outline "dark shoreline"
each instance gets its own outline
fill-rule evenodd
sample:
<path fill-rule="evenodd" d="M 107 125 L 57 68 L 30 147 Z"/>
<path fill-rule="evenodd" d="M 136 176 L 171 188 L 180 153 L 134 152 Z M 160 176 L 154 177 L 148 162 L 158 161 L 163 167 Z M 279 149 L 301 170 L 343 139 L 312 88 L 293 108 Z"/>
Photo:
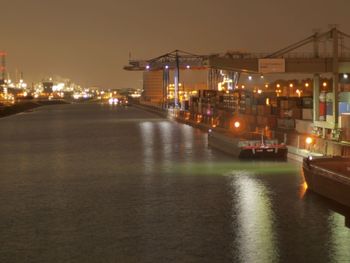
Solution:
<path fill-rule="evenodd" d="M 32 110 L 33 109 L 43 106 L 49 105 L 64 104 L 68 104 L 70 103 L 62 100 L 56 100 L 48 101 L 50 100 L 46 101 L 22 101 L 9 106 L 6 106 L 0 107 L 0 118 L 5 117 L 23 112 Z"/>

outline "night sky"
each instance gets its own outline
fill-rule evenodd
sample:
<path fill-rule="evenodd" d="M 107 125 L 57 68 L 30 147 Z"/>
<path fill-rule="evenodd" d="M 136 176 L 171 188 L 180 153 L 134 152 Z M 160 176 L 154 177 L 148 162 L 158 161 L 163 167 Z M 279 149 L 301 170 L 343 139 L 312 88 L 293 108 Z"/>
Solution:
<path fill-rule="evenodd" d="M 276 50 L 312 34 L 314 29 L 328 29 L 328 24 L 338 24 L 341 31 L 350 34 L 350 0 L 344 0 L 220 0 L 178 0 L 174 1 L 154 0 L 145 1 L 141 0 L 101 0 L 97 1 L 79 0 L 1 0 L 1 26 L 0 49 L 7 51 L 8 69 L 13 77 L 16 68 L 24 73 L 24 77 L 28 82 L 41 80 L 44 76 L 57 75 L 68 78 L 84 86 L 98 86 L 102 88 L 125 88 L 141 86 L 141 74 L 123 71 L 122 66 L 128 63 L 129 51 L 133 58 L 151 58 L 176 49 L 180 49 L 198 54 L 204 54 L 234 50 L 263 52 Z"/>

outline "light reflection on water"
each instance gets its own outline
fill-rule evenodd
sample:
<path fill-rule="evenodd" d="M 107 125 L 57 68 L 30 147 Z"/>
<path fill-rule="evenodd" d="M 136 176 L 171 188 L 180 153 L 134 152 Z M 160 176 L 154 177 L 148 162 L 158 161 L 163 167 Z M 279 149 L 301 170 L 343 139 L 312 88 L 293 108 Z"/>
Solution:
<path fill-rule="evenodd" d="M 150 122 L 141 122 L 140 125 L 141 132 L 140 133 L 142 137 L 143 160 L 145 173 L 150 174 L 154 173 L 153 169 L 155 164 L 154 155 L 153 157 L 154 149 L 154 123 Z"/>
<path fill-rule="evenodd" d="M 350 231 L 344 225 L 344 216 L 321 198 L 305 190 L 299 164 L 292 162 L 243 162 L 208 148 L 206 135 L 200 131 L 187 126 L 166 120 L 134 108 L 113 108 L 96 105 L 63 105 L 41 108 L 33 113 L 14 116 L 0 120 L 0 201 L 0 224 L 5 227 L 0 229 L 0 262 L 23 262 L 27 260 L 35 262 L 98 262 L 103 258 L 107 262 L 340 262 L 349 259 Z"/>
<path fill-rule="evenodd" d="M 233 218 L 237 218 L 237 222 L 240 227 L 237 231 L 237 242 L 239 245 L 239 250 L 240 258 L 245 262 L 254 262 L 258 260 L 261 262 L 278 262 L 278 249 L 273 221 L 275 217 L 272 210 L 269 191 L 264 184 L 260 182 L 250 175 L 250 176 L 245 172 L 239 172 L 232 176 L 232 188 L 238 188 L 234 196 L 232 197 L 237 199 L 236 205 L 232 207 Z"/>

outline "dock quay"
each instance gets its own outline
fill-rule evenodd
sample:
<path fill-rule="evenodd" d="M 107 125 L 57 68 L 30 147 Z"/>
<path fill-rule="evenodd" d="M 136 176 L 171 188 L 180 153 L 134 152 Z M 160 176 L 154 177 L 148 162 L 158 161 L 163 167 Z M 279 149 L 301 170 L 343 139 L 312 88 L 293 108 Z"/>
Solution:
<path fill-rule="evenodd" d="M 240 123 L 239 128 L 248 132 L 260 132 L 269 138 L 277 139 L 288 146 L 290 158 L 300 159 L 309 155 L 322 156 L 350 156 L 350 54 L 341 50 L 339 44 L 342 39 L 349 40 L 349 35 L 334 27 L 325 32 L 315 34 L 279 50 L 268 53 L 262 53 L 231 51 L 206 55 L 200 55 L 178 50 L 149 59 L 139 60 L 129 60 L 129 64 L 123 68 L 128 71 L 141 71 L 143 75 L 143 91 L 139 102 L 172 114 L 174 119 L 205 130 L 213 129 L 231 133 L 236 130 L 235 123 Z M 331 40 L 331 45 L 322 51 L 317 43 L 326 39 Z M 298 48 L 304 48 L 303 52 L 298 53 Z M 309 52 L 304 51 L 311 47 Z"/>

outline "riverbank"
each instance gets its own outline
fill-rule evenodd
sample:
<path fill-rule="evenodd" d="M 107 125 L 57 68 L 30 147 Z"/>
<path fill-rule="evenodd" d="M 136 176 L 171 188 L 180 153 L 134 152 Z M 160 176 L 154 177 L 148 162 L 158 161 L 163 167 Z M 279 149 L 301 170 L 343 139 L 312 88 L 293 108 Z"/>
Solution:
<path fill-rule="evenodd" d="M 50 105 L 65 104 L 69 104 L 68 102 L 61 100 L 48 100 L 46 101 L 23 101 L 13 104 L 14 105 L 4 106 L 0 107 L 0 118 L 16 114 L 27 111 L 30 111 L 36 108 L 43 106 Z"/>

